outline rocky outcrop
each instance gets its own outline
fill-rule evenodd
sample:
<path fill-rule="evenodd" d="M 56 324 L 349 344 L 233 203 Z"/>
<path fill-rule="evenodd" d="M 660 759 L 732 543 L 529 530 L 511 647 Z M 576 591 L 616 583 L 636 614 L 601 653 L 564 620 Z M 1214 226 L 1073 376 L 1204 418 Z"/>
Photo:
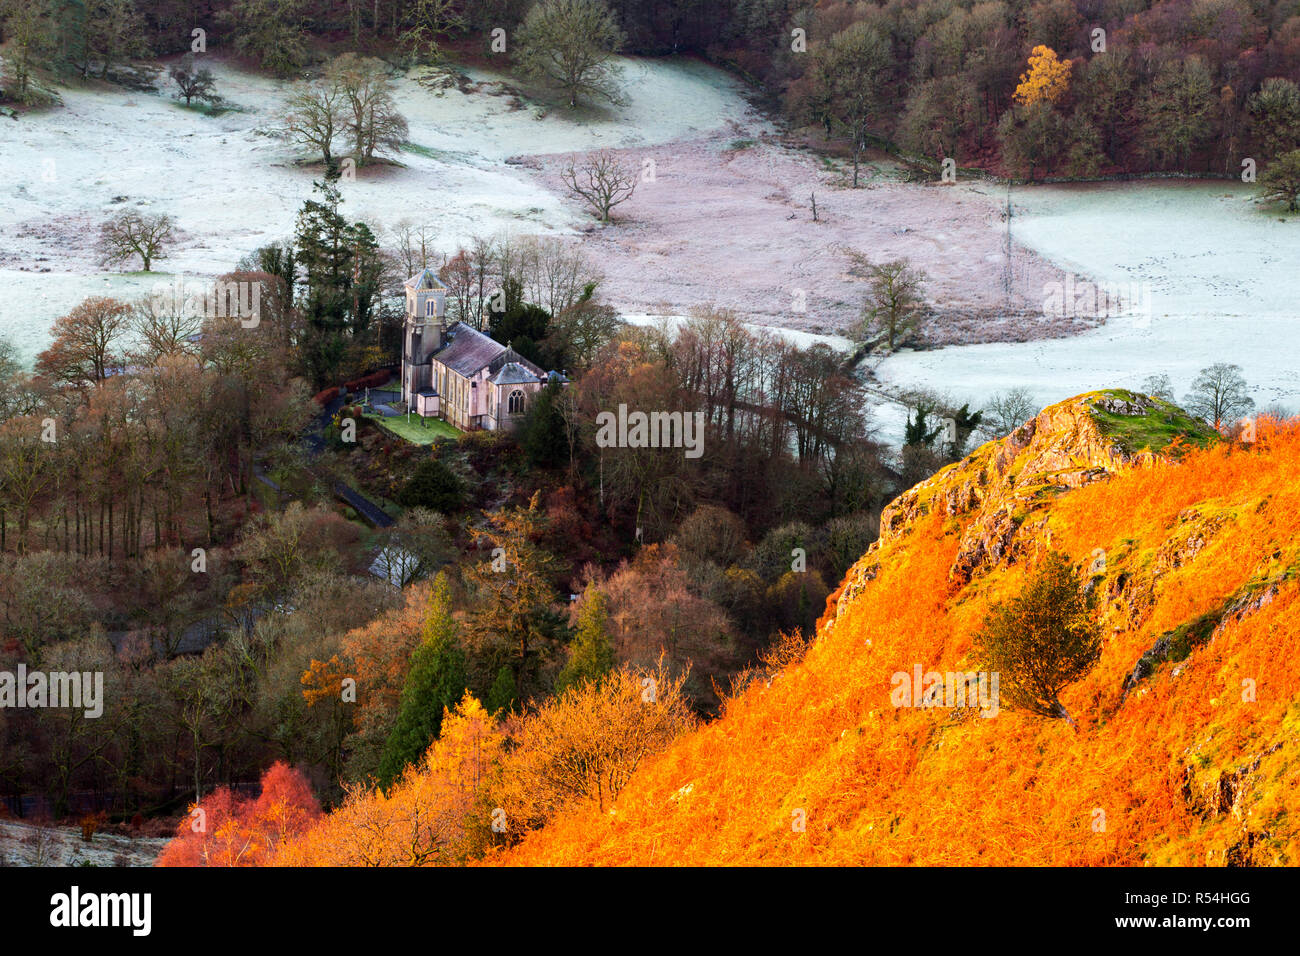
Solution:
<path fill-rule="evenodd" d="M 1042 533 L 1047 505 L 1059 494 L 1134 468 L 1147 468 L 1170 458 L 1148 447 L 1134 448 L 1133 434 L 1151 434 L 1162 449 L 1183 417 L 1174 405 L 1150 397 L 1122 391 L 1104 391 L 1081 396 L 1050 406 L 1002 440 L 990 442 L 899 496 L 882 511 L 879 540 L 848 575 L 836 600 L 840 607 L 850 602 L 870 579 L 867 571 L 878 562 L 874 553 L 906 536 L 920 518 L 935 513 L 964 518 L 961 542 L 949 573 L 954 584 L 963 584 L 990 568 L 1017 560 L 1025 552 L 1041 550 L 1048 544 Z M 1215 529 L 1206 524 L 1199 535 L 1202 546 Z"/>

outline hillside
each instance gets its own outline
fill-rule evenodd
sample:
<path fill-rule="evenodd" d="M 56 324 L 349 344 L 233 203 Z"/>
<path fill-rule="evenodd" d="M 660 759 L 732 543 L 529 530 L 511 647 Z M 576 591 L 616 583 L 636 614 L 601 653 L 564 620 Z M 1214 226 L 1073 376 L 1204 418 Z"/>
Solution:
<path fill-rule="evenodd" d="M 1290 864 L 1297 860 L 1300 729 L 1296 569 L 1300 556 L 1300 429 L 1261 422 L 1252 444 L 1223 442 L 1168 403 L 1114 390 L 1052 405 L 1008 437 L 985 445 L 894 501 L 882 516 L 881 535 L 833 595 L 804 658 L 733 699 L 722 718 L 688 735 L 639 770 L 612 810 L 564 816 L 499 859 L 508 864 L 726 864 L 757 863 L 1189 865 Z M 1099 663 L 1061 696 L 1080 728 L 1003 709 L 989 720 L 970 709 L 894 708 L 890 680 L 896 672 L 979 670 L 970 641 L 991 604 L 1015 594 L 1030 567 L 1050 549 L 1066 552 L 1095 589 L 1105 636 Z"/>

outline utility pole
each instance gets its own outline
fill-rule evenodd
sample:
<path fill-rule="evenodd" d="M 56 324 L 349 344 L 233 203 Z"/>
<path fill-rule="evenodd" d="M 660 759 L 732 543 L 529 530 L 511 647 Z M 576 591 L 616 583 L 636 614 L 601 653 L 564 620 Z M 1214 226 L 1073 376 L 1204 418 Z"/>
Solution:
<path fill-rule="evenodd" d="M 1011 197 L 1011 180 L 1008 176 L 1007 181 L 1006 201 L 1004 214 L 1006 224 L 1004 250 L 1004 299 L 1009 310 L 1011 296 L 1012 274 L 1012 261 L 1011 254 L 1012 250 L 1011 233 L 1012 208 Z"/>

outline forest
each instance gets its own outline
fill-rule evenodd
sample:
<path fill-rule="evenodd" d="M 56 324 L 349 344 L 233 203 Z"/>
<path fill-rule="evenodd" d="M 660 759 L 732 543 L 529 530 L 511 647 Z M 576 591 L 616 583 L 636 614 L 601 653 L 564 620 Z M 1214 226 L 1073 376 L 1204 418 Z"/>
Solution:
<path fill-rule="evenodd" d="M 365 224 L 348 221 L 336 189 L 325 179 L 303 207 L 293 239 L 256 250 L 197 299 L 260 302 L 258 322 L 245 321 L 234 301 L 211 315 L 175 294 L 129 302 L 93 295 L 55 323 L 52 341 L 30 370 L 0 345 L 0 602 L 5 666 L 105 672 L 110 704 L 98 720 L 54 710 L 5 711 L 0 779 L 12 805 L 63 816 L 92 811 L 143 824 L 221 786 L 249 785 L 277 759 L 304 769 L 328 806 L 367 781 L 397 781 L 467 690 L 493 715 L 530 713 L 609 672 L 660 671 L 680 720 L 713 714 L 731 681 L 785 634 L 808 633 L 833 584 L 873 539 L 879 510 L 904 479 L 867 432 L 857 384 L 826 345 L 801 348 L 722 311 L 703 311 L 678 328 L 625 325 L 599 298 L 599 274 L 580 250 L 547 240 L 482 240 L 446 259 L 439 271 L 457 295 L 452 312 L 544 362 L 567 369 L 573 384 L 544 389 L 515 435 L 473 431 L 455 440 L 413 445 L 363 409 L 365 390 L 391 381 L 399 347 L 395 277 L 424 264 L 416 243 L 380 247 Z M 603 448 L 595 441 L 599 411 L 620 406 L 701 412 L 708 454 L 697 459 L 655 448 Z M 341 485 L 364 494 L 388 516 L 386 527 L 366 523 L 337 493 Z M 936 443 L 934 430 L 917 441 L 918 468 L 953 459 L 961 448 Z M 473 308 L 472 275 L 503 291 L 501 311 Z"/>
<path fill-rule="evenodd" d="M 885 148 L 917 163 L 924 176 L 950 158 L 959 166 L 1030 179 L 1046 176 L 1082 178 L 1155 172 L 1239 177 L 1251 159 L 1250 176 L 1300 147 L 1300 17 L 1288 3 L 1239 0 L 1038 0 L 1034 2 L 915 0 L 810 3 L 797 0 L 668 0 L 664 3 L 612 0 L 607 18 L 590 21 L 611 50 L 632 55 L 695 54 L 735 69 L 819 145 L 851 156 L 856 164 L 867 148 Z M 450 51 L 528 73 L 530 56 L 557 39 L 530 28 L 525 0 L 343 0 L 240 0 L 199 4 L 126 0 L 5 0 L 0 13 L 8 53 L 1 89 L 11 102 L 37 104 L 58 98 L 51 84 L 59 77 L 118 76 L 128 81 L 132 57 L 174 55 L 194 49 L 194 30 L 209 44 L 283 76 L 318 65 L 331 49 L 381 54 L 397 61 L 428 62 Z M 532 41 L 508 56 L 492 46 L 503 33 Z"/>

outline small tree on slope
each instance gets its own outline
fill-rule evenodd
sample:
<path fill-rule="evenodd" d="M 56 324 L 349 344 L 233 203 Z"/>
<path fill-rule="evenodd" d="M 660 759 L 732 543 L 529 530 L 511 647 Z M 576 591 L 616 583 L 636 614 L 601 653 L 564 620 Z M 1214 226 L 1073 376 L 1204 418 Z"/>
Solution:
<path fill-rule="evenodd" d="M 1052 551 L 1015 599 L 991 609 L 975 642 L 983 649 L 987 669 L 999 675 L 999 693 L 1010 706 L 1049 718 L 1062 718 L 1078 729 L 1059 697 L 1061 690 L 1087 673 L 1100 655 L 1101 628 L 1091 615 L 1091 602 L 1080 586 L 1067 556 Z"/>

